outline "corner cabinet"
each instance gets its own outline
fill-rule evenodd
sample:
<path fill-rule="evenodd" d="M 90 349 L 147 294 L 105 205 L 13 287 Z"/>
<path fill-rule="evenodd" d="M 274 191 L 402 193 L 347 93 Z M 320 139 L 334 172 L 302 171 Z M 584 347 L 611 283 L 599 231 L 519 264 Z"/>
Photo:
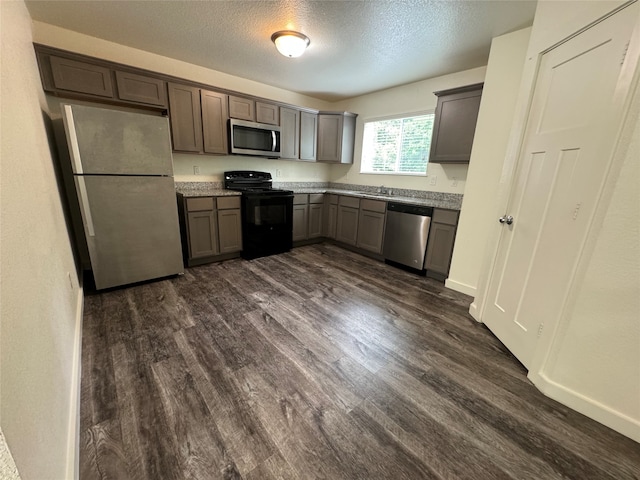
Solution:
<path fill-rule="evenodd" d="M 483 87 L 483 83 L 463 87 L 442 91 L 434 92 L 438 99 L 435 115 L 429 161 L 431 163 L 469 163 Z"/>
<path fill-rule="evenodd" d="M 318 117 L 317 154 L 317 161 L 322 162 L 348 164 L 353 163 L 353 158 L 355 139 L 355 128 L 357 115 L 347 112 L 319 112 Z"/>

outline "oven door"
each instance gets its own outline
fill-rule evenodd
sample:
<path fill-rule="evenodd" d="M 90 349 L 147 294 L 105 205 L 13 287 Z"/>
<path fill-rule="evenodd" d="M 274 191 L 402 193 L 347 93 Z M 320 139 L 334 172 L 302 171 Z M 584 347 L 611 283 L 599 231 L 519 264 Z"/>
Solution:
<path fill-rule="evenodd" d="M 272 158 L 280 158 L 280 128 L 276 126 L 231 119 L 230 122 L 230 153 L 235 154 L 264 156 Z"/>
<path fill-rule="evenodd" d="M 288 251 L 292 248 L 293 210 L 293 194 L 258 194 L 244 193 L 242 209 L 243 243 L 243 258 L 254 258 Z"/>

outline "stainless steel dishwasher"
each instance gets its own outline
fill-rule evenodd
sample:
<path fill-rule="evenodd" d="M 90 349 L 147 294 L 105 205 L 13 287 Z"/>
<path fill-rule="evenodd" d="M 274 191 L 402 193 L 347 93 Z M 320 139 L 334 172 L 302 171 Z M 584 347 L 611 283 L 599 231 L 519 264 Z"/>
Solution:
<path fill-rule="evenodd" d="M 386 227 L 383 248 L 383 255 L 385 259 L 423 272 L 425 260 L 430 223 L 434 208 L 429 207 L 388 202 L 387 209 Z"/>

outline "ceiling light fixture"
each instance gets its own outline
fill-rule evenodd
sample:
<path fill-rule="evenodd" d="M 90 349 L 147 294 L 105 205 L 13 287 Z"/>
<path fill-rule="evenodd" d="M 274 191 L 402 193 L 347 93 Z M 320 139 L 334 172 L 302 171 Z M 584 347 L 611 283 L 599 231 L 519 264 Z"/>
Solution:
<path fill-rule="evenodd" d="M 301 33 L 289 30 L 274 32 L 271 39 L 274 43 L 278 51 L 284 56 L 292 58 L 301 56 L 310 43 L 310 39 L 308 37 Z"/>

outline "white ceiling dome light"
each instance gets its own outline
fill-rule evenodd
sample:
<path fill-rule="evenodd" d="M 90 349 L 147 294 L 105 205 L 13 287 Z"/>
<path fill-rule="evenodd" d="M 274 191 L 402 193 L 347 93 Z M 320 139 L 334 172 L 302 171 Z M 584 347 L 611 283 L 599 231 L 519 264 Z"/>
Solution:
<path fill-rule="evenodd" d="M 274 33 L 271 37 L 271 39 L 274 43 L 278 51 L 283 55 L 290 58 L 298 57 L 302 55 L 310 43 L 310 39 L 308 37 L 301 33 L 289 30 L 282 30 Z"/>

